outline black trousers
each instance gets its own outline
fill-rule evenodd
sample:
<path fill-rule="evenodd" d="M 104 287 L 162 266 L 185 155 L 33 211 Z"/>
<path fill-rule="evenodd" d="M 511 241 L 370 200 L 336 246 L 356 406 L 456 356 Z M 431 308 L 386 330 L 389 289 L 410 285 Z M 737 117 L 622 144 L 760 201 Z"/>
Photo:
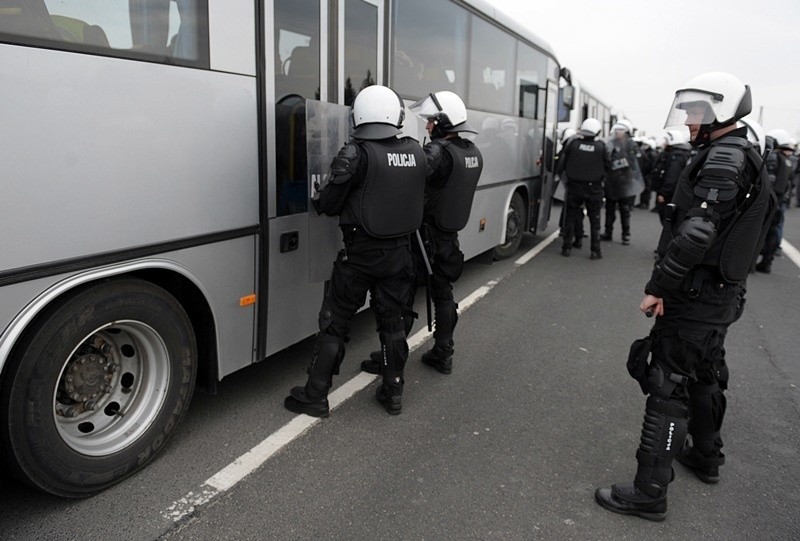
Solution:
<path fill-rule="evenodd" d="M 622 232 L 623 236 L 630 236 L 630 224 L 631 208 L 635 200 L 635 196 L 616 199 L 606 198 L 605 207 L 605 234 L 610 236 L 612 234 L 616 216 L 617 209 L 619 209 Z"/>
<path fill-rule="evenodd" d="M 331 277 L 327 283 L 319 317 L 320 341 L 328 337 L 337 338 L 342 350 L 349 334 L 351 319 L 364 304 L 369 291 L 388 370 L 383 374 L 386 381 L 401 377 L 408 354 L 408 349 L 402 315 L 405 311 L 414 286 L 413 262 L 409 238 L 377 239 L 357 230 L 346 236 L 345 249 L 340 252 L 333 266 Z M 337 374 L 339 366 L 333 366 L 330 371 Z M 341 351 L 340 358 L 345 354 Z"/>
<path fill-rule="evenodd" d="M 582 224 L 583 217 L 582 206 L 586 206 L 590 227 L 590 246 L 592 251 L 600 251 L 600 211 L 602 206 L 603 192 L 602 182 L 580 182 L 572 180 L 567 187 L 566 196 L 566 215 L 563 236 L 564 248 L 569 248 L 578 234 L 583 235 Z M 581 224 L 580 232 L 576 231 L 579 223 Z"/>
<path fill-rule="evenodd" d="M 726 405 L 724 391 L 727 387 L 728 372 L 725 360 L 726 354 L 724 344 L 728 327 L 740 317 L 744 306 L 744 288 L 740 285 L 727 283 L 708 277 L 694 280 L 696 287 L 688 292 L 664 297 L 664 316 L 658 317 L 651 332 L 654 339 L 651 366 L 657 366 L 666 374 L 685 376 L 685 384 L 676 384 L 669 394 L 669 399 L 679 402 L 689 409 L 689 432 L 692 436 L 694 447 L 707 458 L 718 458 L 722 456 L 721 449 L 723 444 L 720 433 Z"/>

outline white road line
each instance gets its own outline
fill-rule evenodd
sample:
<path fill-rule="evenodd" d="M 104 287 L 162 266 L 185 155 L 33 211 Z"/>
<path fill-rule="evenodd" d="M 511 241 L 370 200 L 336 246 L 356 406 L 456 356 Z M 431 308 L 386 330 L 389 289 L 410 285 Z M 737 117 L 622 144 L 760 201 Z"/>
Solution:
<path fill-rule="evenodd" d="M 796 266 L 800 267 L 800 252 L 791 244 L 787 240 L 783 239 L 781 243 L 781 248 L 782 252 L 794 262 Z"/>
<path fill-rule="evenodd" d="M 531 259 L 537 255 L 542 251 L 550 244 L 557 239 L 559 235 L 559 231 L 557 230 L 522 256 L 515 261 L 515 265 L 524 265 Z"/>
<path fill-rule="evenodd" d="M 177 522 L 197 510 L 197 508 L 207 503 L 220 494 L 228 490 L 257 469 L 282 448 L 321 421 L 321 419 L 303 415 L 298 415 L 289 422 L 251 449 L 226 466 L 204 482 L 197 492 L 190 492 L 169 506 L 162 514 L 163 518 Z M 341 385 L 329 395 L 329 405 L 332 410 L 336 408 L 377 379 L 376 375 L 361 372 L 350 380 Z M 500 281 L 492 280 L 477 289 L 458 303 L 458 314 L 462 313 L 487 294 Z M 558 236 L 557 231 L 515 262 L 516 265 L 523 265 L 538 254 Z M 409 351 L 413 351 L 423 344 L 432 334 L 424 327 L 408 338 Z"/>

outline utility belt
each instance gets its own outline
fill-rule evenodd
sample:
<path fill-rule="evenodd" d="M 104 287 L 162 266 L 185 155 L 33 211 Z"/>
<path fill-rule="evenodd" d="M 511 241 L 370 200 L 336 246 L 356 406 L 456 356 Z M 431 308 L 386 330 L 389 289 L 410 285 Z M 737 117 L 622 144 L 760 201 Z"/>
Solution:
<path fill-rule="evenodd" d="M 359 252 L 372 249 L 391 249 L 410 245 L 413 233 L 395 237 L 381 238 L 370 235 L 364 228 L 356 224 L 341 224 L 340 226 L 343 236 L 344 249 L 343 258 L 346 262 L 348 252 Z"/>
<path fill-rule="evenodd" d="M 701 294 L 703 283 L 713 283 L 715 287 L 721 290 L 727 287 L 738 285 L 738 283 L 731 283 L 723 280 L 718 269 L 711 267 L 698 266 L 691 270 L 681 285 L 680 291 L 690 298 L 695 299 Z"/>

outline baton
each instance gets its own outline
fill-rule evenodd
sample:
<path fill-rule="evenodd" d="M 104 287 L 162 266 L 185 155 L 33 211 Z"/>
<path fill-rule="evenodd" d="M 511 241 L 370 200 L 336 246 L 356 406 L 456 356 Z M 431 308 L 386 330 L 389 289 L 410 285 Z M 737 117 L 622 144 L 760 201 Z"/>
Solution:
<path fill-rule="evenodd" d="M 426 299 L 427 323 L 428 331 L 432 333 L 432 309 L 430 276 L 432 275 L 432 270 L 419 230 L 416 230 L 415 233 L 426 269 Z"/>

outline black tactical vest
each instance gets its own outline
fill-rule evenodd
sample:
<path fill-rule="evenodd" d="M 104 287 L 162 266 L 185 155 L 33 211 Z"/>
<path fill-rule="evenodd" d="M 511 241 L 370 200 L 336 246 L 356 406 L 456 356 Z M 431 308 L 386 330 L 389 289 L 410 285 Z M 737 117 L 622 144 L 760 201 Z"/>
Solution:
<path fill-rule="evenodd" d="M 716 268 L 723 280 L 733 283 L 745 281 L 754 260 L 761 248 L 774 205 L 774 196 L 766 171 L 761 166 L 761 158 L 746 139 L 728 136 L 713 142 L 698 155 L 682 172 L 672 201 L 676 208 L 671 220 L 671 227 L 664 227 L 657 251 L 663 256 L 667 248 L 690 209 L 699 209 L 703 202 L 710 201 L 719 219 L 716 238 L 705 254 L 701 265 L 707 268 Z M 707 178 L 701 179 L 702 171 L 713 171 Z M 714 167 L 708 167 L 706 161 L 715 160 Z"/>
<path fill-rule="evenodd" d="M 596 182 L 602 180 L 605 174 L 605 162 L 603 154 L 605 151 L 605 145 L 602 141 L 596 140 L 589 140 L 575 139 L 569 144 L 571 146 L 567 163 L 565 165 L 565 172 L 569 181 L 586 182 Z"/>
<path fill-rule="evenodd" d="M 417 142 L 407 137 L 393 144 L 382 141 L 369 140 L 360 142 L 360 146 L 366 153 L 368 164 L 366 176 L 357 188 L 349 195 L 348 206 L 357 218 L 358 222 L 369 235 L 381 238 L 402 236 L 418 229 L 422 223 L 426 166 L 425 154 Z"/>
<path fill-rule="evenodd" d="M 460 231 L 467 225 L 475 192 L 483 167 L 483 160 L 480 151 L 471 141 L 463 140 L 466 144 L 466 148 L 447 140 L 436 141 L 450 156 L 452 160 L 452 169 L 442 188 L 434 194 L 428 189 L 428 197 L 437 197 L 434 213 L 436 226 L 443 231 L 454 232 Z"/>
<path fill-rule="evenodd" d="M 793 167 L 790 159 L 785 156 L 779 151 L 773 151 L 766 160 L 768 160 L 767 167 L 770 172 L 774 172 L 775 177 L 773 183 L 773 188 L 777 196 L 781 198 L 785 195 L 790 186 L 790 179 Z M 771 168 L 771 161 L 774 165 Z"/>

